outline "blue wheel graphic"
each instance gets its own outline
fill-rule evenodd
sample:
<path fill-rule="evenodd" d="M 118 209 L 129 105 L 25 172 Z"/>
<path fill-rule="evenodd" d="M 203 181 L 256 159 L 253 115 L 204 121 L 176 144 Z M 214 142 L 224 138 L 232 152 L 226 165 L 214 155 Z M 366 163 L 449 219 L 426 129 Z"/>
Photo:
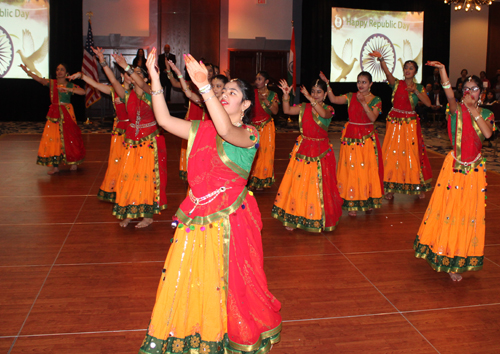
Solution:
<path fill-rule="evenodd" d="M 11 37 L 4 28 L 0 26 L 0 78 L 3 78 L 7 74 L 11 67 L 13 62 L 14 54 L 14 49 Z"/>
<path fill-rule="evenodd" d="M 370 72 L 374 82 L 383 82 L 388 81 L 378 59 L 368 55 L 374 51 L 377 51 L 381 53 L 390 72 L 394 73 L 396 61 L 396 53 L 393 44 L 389 38 L 383 34 L 377 33 L 367 38 L 362 47 L 360 55 L 360 62 L 361 70 Z"/>

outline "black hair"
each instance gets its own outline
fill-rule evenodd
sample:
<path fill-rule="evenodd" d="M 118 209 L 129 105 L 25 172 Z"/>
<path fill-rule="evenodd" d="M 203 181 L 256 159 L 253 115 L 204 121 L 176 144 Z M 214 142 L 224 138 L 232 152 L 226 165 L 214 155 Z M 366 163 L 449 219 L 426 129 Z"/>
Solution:
<path fill-rule="evenodd" d="M 464 84 L 470 81 L 474 81 L 480 89 L 481 91 L 483 88 L 483 83 L 481 79 L 478 76 L 474 75 L 470 75 L 472 76 L 468 76 L 465 81 Z"/>
<path fill-rule="evenodd" d="M 253 87 L 245 81 L 241 79 L 236 78 L 229 81 L 230 82 L 235 82 L 238 86 L 242 93 L 242 102 L 249 99 L 250 103 L 248 108 L 244 112 L 244 116 L 242 120 L 244 124 L 250 124 L 252 120 L 253 108 L 255 101 L 255 93 Z"/>
<path fill-rule="evenodd" d="M 68 66 L 66 63 L 61 63 L 63 62 L 59 63 L 56 67 L 56 68 L 60 65 L 62 65 L 66 70 L 69 75 L 69 71 Z"/>
<path fill-rule="evenodd" d="M 146 70 L 143 67 L 136 65 L 131 67 L 134 68 L 132 69 L 139 68 L 144 78 L 148 79 L 148 74 Z"/>
<path fill-rule="evenodd" d="M 417 73 L 419 68 L 418 64 L 413 60 L 409 60 L 405 62 L 403 66 L 403 67 L 406 66 L 407 63 L 409 63 L 413 64 L 416 70 L 415 73 Z"/>
<path fill-rule="evenodd" d="M 363 71 L 359 73 L 357 77 L 359 79 L 360 76 L 364 76 L 368 78 L 370 84 L 371 82 L 372 84 L 372 76 L 369 72 L 365 71 Z"/>
<path fill-rule="evenodd" d="M 327 90 L 327 85 L 323 80 L 317 79 L 318 80 L 314 80 L 311 85 L 311 89 L 315 86 L 319 86 L 326 94 Z"/>
<path fill-rule="evenodd" d="M 466 76 L 468 74 L 468 70 L 466 69 L 462 69 L 461 71 L 461 75 L 463 71 L 464 72 L 465 70 Z"/>
<path fill-rule="evenodd" d="M 139 55 L 139 51 L 142 50 L 143 54 L 142 58 L 143 57 L 145 57 L 145 52 L 143 48 L 140 48 L 137 50 L 136 57 L 140 56 Z"/>
<path fill-rule="evenodd" d="M 224 75 L 221 74 L 213 76 L 211 80 L 218 79 L 216 80 L 220 80 L 224 83 L 222 84 L 226 84 L 228 81 L 227 77 Z"/>
<path fill-rule="evenodd" d="M 258 72 L 257 72 L 256 76 L 260 74 L 262 76 L 266 79 L 264 80 L 270 80 L 270 77 L 267 71 L 262 70 Z"/>

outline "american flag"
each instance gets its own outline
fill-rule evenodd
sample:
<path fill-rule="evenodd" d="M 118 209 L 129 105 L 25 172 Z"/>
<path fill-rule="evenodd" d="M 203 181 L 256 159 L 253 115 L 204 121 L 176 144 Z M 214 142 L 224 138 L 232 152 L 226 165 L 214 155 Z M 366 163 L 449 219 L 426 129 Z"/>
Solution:
<path fill-rule="evenodd" d="M 87 36 L 83 58 L 82 67 L 82 71 L 83 73 L 97 82 L 99 82 L 99 79 L 97 69 L 97 63 L 95 55 L 91 49 L 94 45 L 91 23 L 90 19 L 89 19 Z M 101 97 L 100 92 L 91 86 L 86 83 L 86 91 L 85 100 L 87 108 L 98 101 Z"/>

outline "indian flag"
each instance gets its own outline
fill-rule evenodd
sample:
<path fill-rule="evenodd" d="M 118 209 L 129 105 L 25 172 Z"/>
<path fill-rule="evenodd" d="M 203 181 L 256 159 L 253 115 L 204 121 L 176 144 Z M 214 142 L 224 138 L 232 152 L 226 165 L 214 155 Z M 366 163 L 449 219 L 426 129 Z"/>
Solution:
<path fill-rule="evenodd" d="M 291 43 L 288 62 L 288 70 L 287 81 L 288 85 L 292 88 L 290 95 L 290 103 L 291 105 L 294 101 L 295 92 L 296 84 L 296 58 L 295 41 L 294 28 L 292 24 L 292 30 Z"/>

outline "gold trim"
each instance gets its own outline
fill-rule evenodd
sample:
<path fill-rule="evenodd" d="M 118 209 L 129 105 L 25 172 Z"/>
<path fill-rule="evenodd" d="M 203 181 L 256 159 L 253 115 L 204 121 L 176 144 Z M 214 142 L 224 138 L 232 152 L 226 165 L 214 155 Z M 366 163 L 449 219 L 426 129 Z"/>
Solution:
<path fill-rule="evenodd" d="M 266 125 L 272 121 L 273 119 L 271 116 L 269 119 L 259 124 L 251 123 L 254 127 L 256 127 L 259 131 L 263 129 L 265 126 Z"/>
<path fill-rule="evenodd" d="M 234 342 L 229 339 L 229 345 L 235 349 L 244 352 L 251 352 L 256 350 L 260 348 L 262 340 L 273 337 L 279 335 L 282 329 L 282 322 L 278 326 L 268 331 L 261 333 L 259 338 L 257 342 L 252 345 L 247 345 L 239 344 Z M 262 348 L 255 354 L 266 353 L 267 347 L 280 341 L 280 336 L 278 336 L 277 341 L 273 341 L 271 340 L 269 344 Z"/>
<path fill-rule="evenodd" d="M 223 275 L 224 285 L 223 289 L 225 293 L 226 307 L 226 311 L 228 307 L 227 300 L 228 302 L 229 278 L 229 272 L 230 246 L 231 230 L 231 226 L 228 215 L 225 215 L 219 222 L 223 221 L 223 256 L 224 264 Z"/>
<path fill-rule="evenodd" d="M 235 163 L 229 158 L 225 152 L 223 145 L 223 140 L 218 134 L 216 137 L 216 141 L 217 151 L 220 158 L 224 164 L 234 172 L 238 174 L 243 179 L 247 180 L 249 176 L 249 172 L 248 172 Z"/>
<path fill-rule="evenodd" d="M 180 209 L 177 210 L 176 215 L 180 221 L 186 225 L 190 225 L 192 223 L 198 225 L 206 225 L 218 220 L 222 218 L 227 215 L 234 213 L 241 205 L 244 201 L 248 192 L 247 188 L 245 186 L 242 191 L 238 197 L 233 204 L 215 213 L 211 214 L 207 216 L 197 216 L 193 218 L 186 216 L 184 212 Z"/>
<path fill-rule="evenodd" d="M 362 137 L 361 139 L 349 138 L 344 137 L 342 138 L 341 139 L 342 142 L 359 143 L 363 143 L 370 138 L 374 136 L 375 132 L 375 129 L 374 129 L 367 135 Z M 346 129 L 349 124 L 349 122 L 347 122 L 345 126 L 345 130 Z"/>
<path fill-rule="evenodd" d="M 189 158 L 194 142 L 201 121 L 197 120 L 193 121 L 191 121 L 191 125 L 188 138 L 188 142 L 186 150 L 186 158 L 185 156 L 186 162 L 186 174 L 188 169 Z"/>
<path fill-rule="evenodd" d="M 299 128 L 301 135 L 303 134 L 302 119 L 305 111 L 306 105 L 307 104 L 303 103 L 302 102 L 299 114 Z"/>
<path fill-rule="evenodd" d="M 259 102 L 261 106 L 267 114 L 271 116 L 273 114 L 271 110 L 259 99 Z M 267 99 L 271 104 L 272 106 L 274 99 L 274 98 L 277 94 L 273 91 L 269 91 L 269 95 L 268 95 Z"/>
<path fill-rule="evenodd" d="M 318 162 L 317 166 L 318 172 L 318 182 L 320 201 L 322 213 L 322 219 L 323 227 L 326 228 L 326 213 L 324 205 L 324 201 L 323 182 L 323 178 L 321 162 Z"/>
<path fill-rule="evenodd" d="M 316 123 L 318 125 L 324 130 L 327 132 L 328 132 L 328 125 L 326 125 L 320 120 L 319 115 L 319 114 L 314 114 L 313 109 L 311 105 L 311 112 L 313 119 Z M 323 105 L 322 107 L 326 110 L 328 110 L 328 105 L 324 104 Z"/>
<path fill-rule="evenodd" d="M 154 132 L 138 140 L 134 140 L 126 138 L 125 140 L 124 138 L 124 142 L 131 145 L 137 145 L 149 140 L 151 140 L 157 136 L 161 135 L 160 134 L 160 130 L 158 129 L 157 128 Z"/>
<path fill-rule="evenodd" d="M 295 157 L 302 159 L 306 161 L 313 162 L 319 161 L 329 153 L 331 149 L 331 147 L 332 146 L 328 145 L 328 149 L 324 152 L 316 157 L 311 157 L 296 153 Z"/>

